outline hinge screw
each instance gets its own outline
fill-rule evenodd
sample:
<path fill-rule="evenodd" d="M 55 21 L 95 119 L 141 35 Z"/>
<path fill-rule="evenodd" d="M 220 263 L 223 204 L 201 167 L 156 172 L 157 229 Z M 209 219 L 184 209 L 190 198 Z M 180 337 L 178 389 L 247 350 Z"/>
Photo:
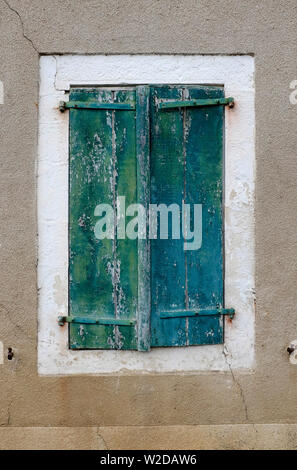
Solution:
<path fill-rule="evenodd" d="M 8 353 L 7 358 L 8 360 L 12 360 L 14 356 L 14 355 L 13 351 L 11 347 L 8 348 Z"/>
<path fill-rule="evenodd" d="M 58 316 L 58 325 L 60 326 L 64 326 L 65 322 L 65 316 Z"/>
<path fill-rule="evenodd" d="M 65 101 L 60 101 L 59 106 L 60 113 L 61 112 L 65 112 L 66 108 L 66 104 Z"/>

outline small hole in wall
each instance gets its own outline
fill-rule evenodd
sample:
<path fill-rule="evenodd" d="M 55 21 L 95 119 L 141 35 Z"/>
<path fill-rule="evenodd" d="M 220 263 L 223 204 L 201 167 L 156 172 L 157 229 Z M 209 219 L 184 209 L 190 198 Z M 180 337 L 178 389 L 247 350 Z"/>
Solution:
<path fill-rule="evenodd" d="M 12 360 L 14 355 L 13 351 L 11 347 L 8 348 L 8 353 L 7 358 L 8 360 Z"/>

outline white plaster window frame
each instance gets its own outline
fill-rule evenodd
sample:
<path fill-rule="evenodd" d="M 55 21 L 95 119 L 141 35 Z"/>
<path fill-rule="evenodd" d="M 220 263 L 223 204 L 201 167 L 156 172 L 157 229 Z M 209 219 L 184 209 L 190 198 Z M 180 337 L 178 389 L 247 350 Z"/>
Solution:
<path fill-rule="evenodd" d="M 63 55 L 59 56 L 41 56 L 40 62 L 39 135 L 38 160 L 38 286 L 39 291 L 38 322 L 38 372 L 42 375 L 159 373 L 191 373 L 240 369 L 251 372 L 254 367 L 254 207 L 255 149 L 254 68 L 254 60 L 252 56 L 160 55 Z M 58 110 L 59 101 L 68 99 L 68 92 L 71 85 L 130 85 L 151 83 L 170 84 L 215 84 L 224 86 L 226 96 L 233 96 L 236 104 L 232 110 L 226 109 L 225 114 L 225 304 L 236 308 L 236 314 L 232 323 L 225 321 L 225 344 L 167 348 L 154 348 L 150 352 L 89 350 L 74 351 L 68 349 L 68 328 L 58 326 L 57 320 L 58 314 L 67 315 L 68 305 L 68 112 L 62 113 Z"/>

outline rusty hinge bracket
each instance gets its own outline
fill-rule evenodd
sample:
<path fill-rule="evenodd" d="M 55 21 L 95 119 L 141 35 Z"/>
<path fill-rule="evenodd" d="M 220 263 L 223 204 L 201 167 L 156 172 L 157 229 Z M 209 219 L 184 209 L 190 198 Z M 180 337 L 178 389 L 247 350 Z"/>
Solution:
<path fill-rule="evenodd" d="M 131 326 L 135 324 L 136 322 L 135 320 L 123 319 L 101 318 L 82 317 L 66 316 L 59 316 L 58 319 L 58 323 L 61 327 L 62 326 L 66 323 L 90 324 L 103 325 L 110 325 L 127 326 Z"/>
<path fill-rule="evenodd" d="M 183 317 L 206 316 L 223 315 L 228 316 L 232 319 L 234 317 L 235 313 L 235 309 L 231 308 L 224 308 L 216 307 L 218 308 L 206 309 L 184 310 L 180 310 L 162 311 L 160 314 L 160 318 L 165 319 Z"/>
<path fill-rule="evenodd" d="M 91 109 L 122 110 L 135 110 L 136 107 L 134 102 L 112 103 L 91 102 L 71 101 L 67 102 L 63 101 L 60 101 L 59 106 L 59 111 L 63 112 L 68 109 Z"/>
<path fill-rule="evenodd" d="M 213 106 L 222 105 L 229 106 L 229 108 L 234 108 L 234 99 L 232 96 L 227 98 L 204 99 L 200 99 L 180 100 L 181 101 L 175 100 L 172 101 L 168 100 L 158 100 L 157 103 L 158 108 L 162 110 L 164 109 L 168 109 L 186 107 L 198 107 Z"/>

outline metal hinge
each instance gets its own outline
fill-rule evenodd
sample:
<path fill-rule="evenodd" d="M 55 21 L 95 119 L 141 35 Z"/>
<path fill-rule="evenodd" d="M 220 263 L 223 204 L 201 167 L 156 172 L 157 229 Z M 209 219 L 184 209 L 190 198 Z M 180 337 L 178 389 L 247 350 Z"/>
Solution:
<path fill-rule="evenodd" d="M 90 102 L 71 101 L 67 102 L 63 101 L 60 101 L 59 108 L 60 111 L 63 112 L 67 109 L 73 108 L 74 109 L 91 109 L 122 110 L 135 110 L 136 107 L 134 102 L 112 103 Z"/>
<path fill-rule="evenodd" d="M 178 101 L 179 100 L 170 101 L 158 100 L 157 105 L 159 109 L 166 109 L 186 107 L 202 107 L 209 106 L 226 105 L 230 108 L 234 108 L 234 100 L 233 96 L 228 98 L 203 99 L 194 99 Z"/>
<path fill-rule="evenodd" d="M 59 316 L 58 319 L 58 323 L 61 327 L 62 326 L 66 323 L 90 324 L 102 325 L 129 326 L 133 325 L 137 322 L 135 320 L 123 319 L 100 318 L 100 319 L 96 318 L 86 317 L 62 316 Z"/>
<path fill-rule="evenodd" d="M 160 318 L 165 319 L 172 318 L 185 317 L 202 316 L 206 316 L 223 315 L 228 316 L 232 319 L 234 317 L 235 313 L 235 309 L 231 308 L 224 308 L 216 307 L 218 308 L 208 309 L 186 310 L 180 310 L 162 311 L 160 314 Z"/>

